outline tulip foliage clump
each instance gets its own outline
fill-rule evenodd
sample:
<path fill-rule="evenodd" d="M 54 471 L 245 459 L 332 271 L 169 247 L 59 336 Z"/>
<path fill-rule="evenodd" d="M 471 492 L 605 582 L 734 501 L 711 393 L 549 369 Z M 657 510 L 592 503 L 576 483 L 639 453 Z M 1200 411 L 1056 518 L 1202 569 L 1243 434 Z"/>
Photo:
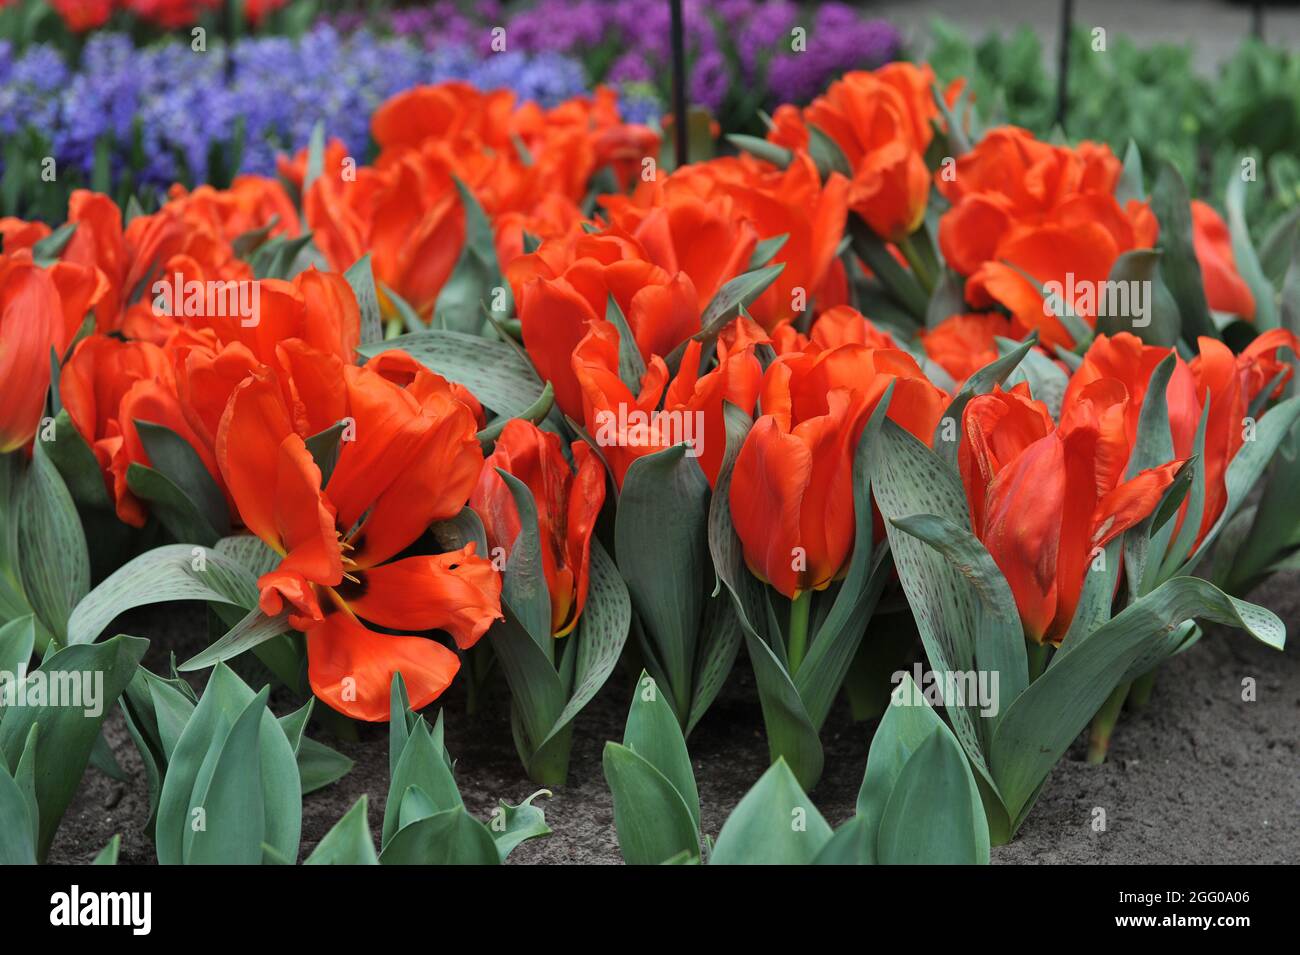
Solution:
<path fill-rule="evenodd" d="M 460 685 L 467 723 L 507 689 L 511 738 L 525 772 L 541 786 L 564 786 L 583 711 L 621 663 L 643 671 L 623 739 L 603 754 L 620 846 L 628 862 L 981 862 L 1016 833 L 1057 761 L 1090 726 L 1090 759 L 1101 760 L 1124 703 L 1141 704 L 1161 663 L 1224 624 L 1280 649 L 1285 626 L 1246 593 L 1300 554 L 1300 510 L 1295 503 L 1300 262 L 1295 248 L 1256 255 L 1243 213 L 1246 182 L 1229 184 L 1220 213 L 1191 196 L 1172 165 L 1144 171 L 1137 151 L 1043 142 L 1018 127 L 978 129 L 961 83 L 940 91 L 928 67 L 898 64 L 846 75 L 807 106 L 776 109 L 766 139 L 735 136 L 720 155 L 665 169 L 656 131 L 624 122 L 609 90 L 549 108 L 458 83 L 412 88 L 374 113 L 375 162 L 361 166 L 324 129 L 272 179 L 240 176 L 228 190 L 179 188 L 151 215 L 87 190 L 73 193 L 62 226 L 0 219 L 0 672 L 0 856 L 41 860 L 87 763 L 116 770 L 99 725 L 34 692 L 63 670 L 102 674 L 102 706 L 120 705 L 149 779 L 155 851 L 160 862 L 296 862 L 303 796 L 348 772 L 350 760 L 304 733 L 310 724 L 346 739 L 363 723 L 389 723 L 391 784 L 377 849 L 361 802 L 318 845 L 307 862 L 493 862 L 547 826 L 530 799 L 479 822 L 460 800 L 441 729 L 415 714 Z M 740 664 L 751 669 L 772 764 L 714 838 L 704 831 L 688 741 Z M 809 798 L 825 768 L 821 730 L 841 697 L 879 719 L 854 817 L 833 829 Z M 160 639 L 147 668 L 138 607 L 200 602 L 211 636 L 198 645 Z M 926 666 L 899 680 L 919 644 Z"/>

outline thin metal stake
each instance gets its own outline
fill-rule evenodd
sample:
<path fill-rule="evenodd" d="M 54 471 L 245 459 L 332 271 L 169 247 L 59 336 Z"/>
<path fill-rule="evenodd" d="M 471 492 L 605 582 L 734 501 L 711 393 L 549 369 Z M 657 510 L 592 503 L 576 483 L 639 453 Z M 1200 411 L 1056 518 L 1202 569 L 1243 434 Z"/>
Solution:
<path fill-rule="evenodd" d="M 1060 30 L 1058 57 L 1058 76 L 1056 121 L 1063 131 L 1066 124 L 1069 86 L 1068 79 L 1070 60 L 1070 42 L 1073 22 L 1073 0 L 1062 0 L 1061 7 Z"/>
<path fill-rule="evenodd" d="M 682 0 L 669 0 L 671 12 L 672 82 L 675 146 L 675 162 L 679 169 L 688 163 L 687 123 L 686 70 Z"/>

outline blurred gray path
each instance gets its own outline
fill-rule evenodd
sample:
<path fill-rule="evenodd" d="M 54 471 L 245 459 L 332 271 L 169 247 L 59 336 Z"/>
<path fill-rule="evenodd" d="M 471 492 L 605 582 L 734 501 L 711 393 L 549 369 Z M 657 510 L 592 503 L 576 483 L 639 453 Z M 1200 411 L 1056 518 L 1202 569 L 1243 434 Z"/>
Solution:
<path fill-rule="evenodd" d="M 1140 46 L 1160 42 L 1191 43 L 1198 52 L 1197 65 L 1204 74 L 1213 75 L 1221 62 L 1229 58 L 1250 29 L 1251 5 L 1229 3 L 1218 0 L 1075 0 L 1075 24 L 1089 27 L 1104 26 L 1110 36 L 1125 35 Z M 930 18 L 937 15 L 965 30 L 976 41 L 990 33 L 1011 34 L 1022 24 L 1030 26 L 1040 36 L 1049 55 L 1055 56 L 1060 6 L 1059 0 L 887 0 L 862 4 L 865 10 L 894 22 L 906 34 L 911 48 L 924 53 Z M 1265 39 L 1274 45 L 1300 51 L 1300 5 L 1265 8 Z"/>

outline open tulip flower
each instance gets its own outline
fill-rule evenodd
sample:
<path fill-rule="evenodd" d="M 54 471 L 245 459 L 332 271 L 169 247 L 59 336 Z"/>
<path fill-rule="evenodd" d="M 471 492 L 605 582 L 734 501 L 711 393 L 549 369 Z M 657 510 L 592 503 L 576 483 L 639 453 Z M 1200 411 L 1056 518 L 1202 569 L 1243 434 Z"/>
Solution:
<path fill-rule="evenodd" d="M 348 419 L 356 437 L 343 440 L 327 482 L 294 424 L 279 381 L 258 373 L 239 384 L 221 421 L 217 442 L 219 463 L 244 524 L 284 559 L 259 579 L 260 608 L 270 616 L 287 610 L 289 623 L 306 633 L 309 680 L 316 695 L 342 713 L 364 720 L 382 720 L 388 716 L 388 687 L 394 672 L 403 673 L 416 706 L 427 705 L 449 685 L 460 664 L 455 653 L 429 638 L 377 632 L 365 623 L 402 631 L 446 630 L 462 649 L 473 646 L 499 616 L 500 577 L 472 544 L 458 552 L 398 557 L 432 522 L 456 516 L 468 498 L 481 462 L 473 415 L 440 377 L 424 371 L 406 389 L 365 368 L 343 367 L 329 356 L 305 353 L 292 390 L 300 398 L 305 385 L 337 381 L 331 393 L 321 396 L 338 420 Z"/>
<path fill-rule="evenodd" d="M 1044 344 L 1076 345 L 1075 337 L 1045 305 L 1041 286 L 1057 282 L 1066 290 L 1079 289 L 1080 295 L 1065 304 L 1090 325 L 1096 321 L 1098 302 L 1082 300 L 1082 292 L 1105 281 L 1121 253 L 1154 246 L 1159 226 L 1148 205 L 1133 199 L 1122 205 L 1114 196 L 1123 166 L 1107 147 L 1085 142 L 1075 148 L 1054 146 L 1038 141 L 1021 129 L 1009 127 L 990 131 L 972 151 L 958 158 L 953 178 L 939 177 L 938 186 L 952 205 L 940 221 L 939 242 L 948 265 L 966 278 L 966 300 L 975 307 L 1004 306 L 1024 330 L 1036 330 Z"/>

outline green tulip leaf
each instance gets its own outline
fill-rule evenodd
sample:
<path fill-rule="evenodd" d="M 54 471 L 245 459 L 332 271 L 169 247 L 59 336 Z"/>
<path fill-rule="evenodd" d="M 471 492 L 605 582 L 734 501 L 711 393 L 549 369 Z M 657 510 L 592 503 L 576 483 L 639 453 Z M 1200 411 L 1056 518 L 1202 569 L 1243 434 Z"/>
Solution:
<path fill-rule="evenodd" d="M 990 854 L 989 830 L 978 789 L 960 745 L 950 731 L 935 729 L 903 765 L 882 815 L 877 842 L 877 856 L 880 864 L 988 864 Z"/>
<path fill-rule="evenodd" d="M 800 785 L 784 760 L 778 759 L 742 799 L 725 822 L 709 859 L 710 864 L 811 864 L 833 836 L 830 827 Z"/>
<path fill-rule="evenodd" d="M 378 865 L 378 859 L 373 844 L 368 821 L 368 806 L 367 797 L 364 793 L 342 818 L 324 836 L 304 862 L 305 865 Z"/>

